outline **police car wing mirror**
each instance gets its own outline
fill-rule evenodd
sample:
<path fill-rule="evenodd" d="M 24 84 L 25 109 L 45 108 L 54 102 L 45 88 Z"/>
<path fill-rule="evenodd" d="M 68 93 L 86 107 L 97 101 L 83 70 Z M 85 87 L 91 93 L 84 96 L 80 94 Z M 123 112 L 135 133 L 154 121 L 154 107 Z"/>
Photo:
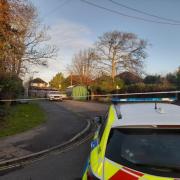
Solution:
<path fill-rule="evenodd" d="M 98 116 L 94 117 L 94 123 L 98 125 L 101 125 L 102 123 L 103 117 L 101 116 Z"/>

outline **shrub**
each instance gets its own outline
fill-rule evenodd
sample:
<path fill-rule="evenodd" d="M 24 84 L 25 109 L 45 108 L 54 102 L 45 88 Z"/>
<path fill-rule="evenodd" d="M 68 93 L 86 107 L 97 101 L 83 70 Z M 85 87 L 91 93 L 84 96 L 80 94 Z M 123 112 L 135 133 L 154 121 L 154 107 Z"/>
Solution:
<path fill-rule="evenodd" d="M 16 75 L 12 75 L 8 73 L 4 73 L 6 74 L 0 74 L 0 99 L 9 99 L 16 98 L 20 95 L 22 94 L 24 89 L 23 90 L 22 80 L 18 77 Z"/>
<path fill-rule="evenodd" d="M 176 76 L 177 76 L 176 83 L 178 90 L 180 90 L 180 68 L 179 70 Z"/>
<path fill-rule="evenodd" d="M 121 79 L 117 78 L 115 78 L 115 82 L 113 82 L 111 77 L 107 76 L 103 76 L 101 77 L 95 81 L 93 85 L 92 84 L 92 89 L 95 93 L 100 94 L 104 94 L 116 92 L 117 85 L 120 89 L 124 86 L 124 82 Z"/>

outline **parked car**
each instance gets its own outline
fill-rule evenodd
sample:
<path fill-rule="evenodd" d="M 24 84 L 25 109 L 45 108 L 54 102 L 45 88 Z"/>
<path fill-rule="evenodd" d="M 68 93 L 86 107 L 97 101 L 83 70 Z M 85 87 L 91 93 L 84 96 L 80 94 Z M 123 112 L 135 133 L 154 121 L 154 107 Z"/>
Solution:
<path fill-rule="evenodd" d="M 63 95 L 59 93 L 61 92 L 58 91 L 50 91 L 49 93 L 48 91 L 47 97 L 50 101 L 57 100 L 58 101 L 62 101 L 63 99 Z"/>
<path fill-rule="evenodd" d="M 110 106 L 109 111 L 104 119 L 96 118 L 96 122 L 98 125 L 98 129 L 91 144 L 91 152 L 86 165 L 83 177 L 83 180 L 95 180 L 99 179 L 106 180 L 115 180 L 119 179 L 126 180 L 141 180 L 175 180 L 180 179 L 180 107 L 175 105 L 162 103 L 143 103 L 139 104 L 123 104 L 125 105 L 114 104 Z"/>
<path fill-rule="evenodd" d="M 63 100 L 66 99 L 68 99 L 67 94 L 63 92 L 60 92 L 60 94 Z"/>

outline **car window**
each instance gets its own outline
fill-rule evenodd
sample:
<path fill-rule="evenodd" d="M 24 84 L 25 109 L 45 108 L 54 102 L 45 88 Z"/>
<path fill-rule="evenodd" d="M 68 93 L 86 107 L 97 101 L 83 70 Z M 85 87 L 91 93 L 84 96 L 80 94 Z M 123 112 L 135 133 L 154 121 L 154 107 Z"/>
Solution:
<path fill-rule="evenodd" d="M 106 152 L 106 157 L 111 160 L 125 166 L 138 170 L 142 172 L 166 177 L 170 176 L 175 177 L 180 177 L 180 130 L 178 129 L 136 129 L 126 129 L 120 128 L 118 129 L 112 129 L 109 137 Z"/>

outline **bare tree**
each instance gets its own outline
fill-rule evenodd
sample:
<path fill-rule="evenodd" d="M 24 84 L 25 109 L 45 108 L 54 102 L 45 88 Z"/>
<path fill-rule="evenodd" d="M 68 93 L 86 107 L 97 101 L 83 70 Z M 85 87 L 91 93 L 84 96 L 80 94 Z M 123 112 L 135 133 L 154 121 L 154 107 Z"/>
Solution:
<path fill-rule="evenodd" d="M 83 84 L 83 83 L 87 85 L 90 83 L 89 80 L 92 80 L 94 77 L 96 73 L 95 68 L 95 63 L 94 59 L 96 59 L 95 56 L 94 50 L 90 48 L 91 49 L 82 50 L 78 52 L 80 53 L 75 54 L 72 60 L 72 64 L 68 67 L 68 70 L 71 74 L 78 75 L 80 79 L 81 84 Z"/>
<path fill-rule="evenodd" d="M 143 72 L 144 58 L 145 60 L 146 54 L 145 49 L 147 45 L 147 42 L 143 40 L 138 38 L 135 34 L 129 33 L 125 33 L 117 31 L 112 31 L 114 32 L 108 32 L 99 38 L 95 45 L 96 47 L 97 60 L 99 67 L 100 68 L 111 75 L 113 82 L 118 72 L 123 71 L 128 71 L 133 73 L 140 74 Z"/>

